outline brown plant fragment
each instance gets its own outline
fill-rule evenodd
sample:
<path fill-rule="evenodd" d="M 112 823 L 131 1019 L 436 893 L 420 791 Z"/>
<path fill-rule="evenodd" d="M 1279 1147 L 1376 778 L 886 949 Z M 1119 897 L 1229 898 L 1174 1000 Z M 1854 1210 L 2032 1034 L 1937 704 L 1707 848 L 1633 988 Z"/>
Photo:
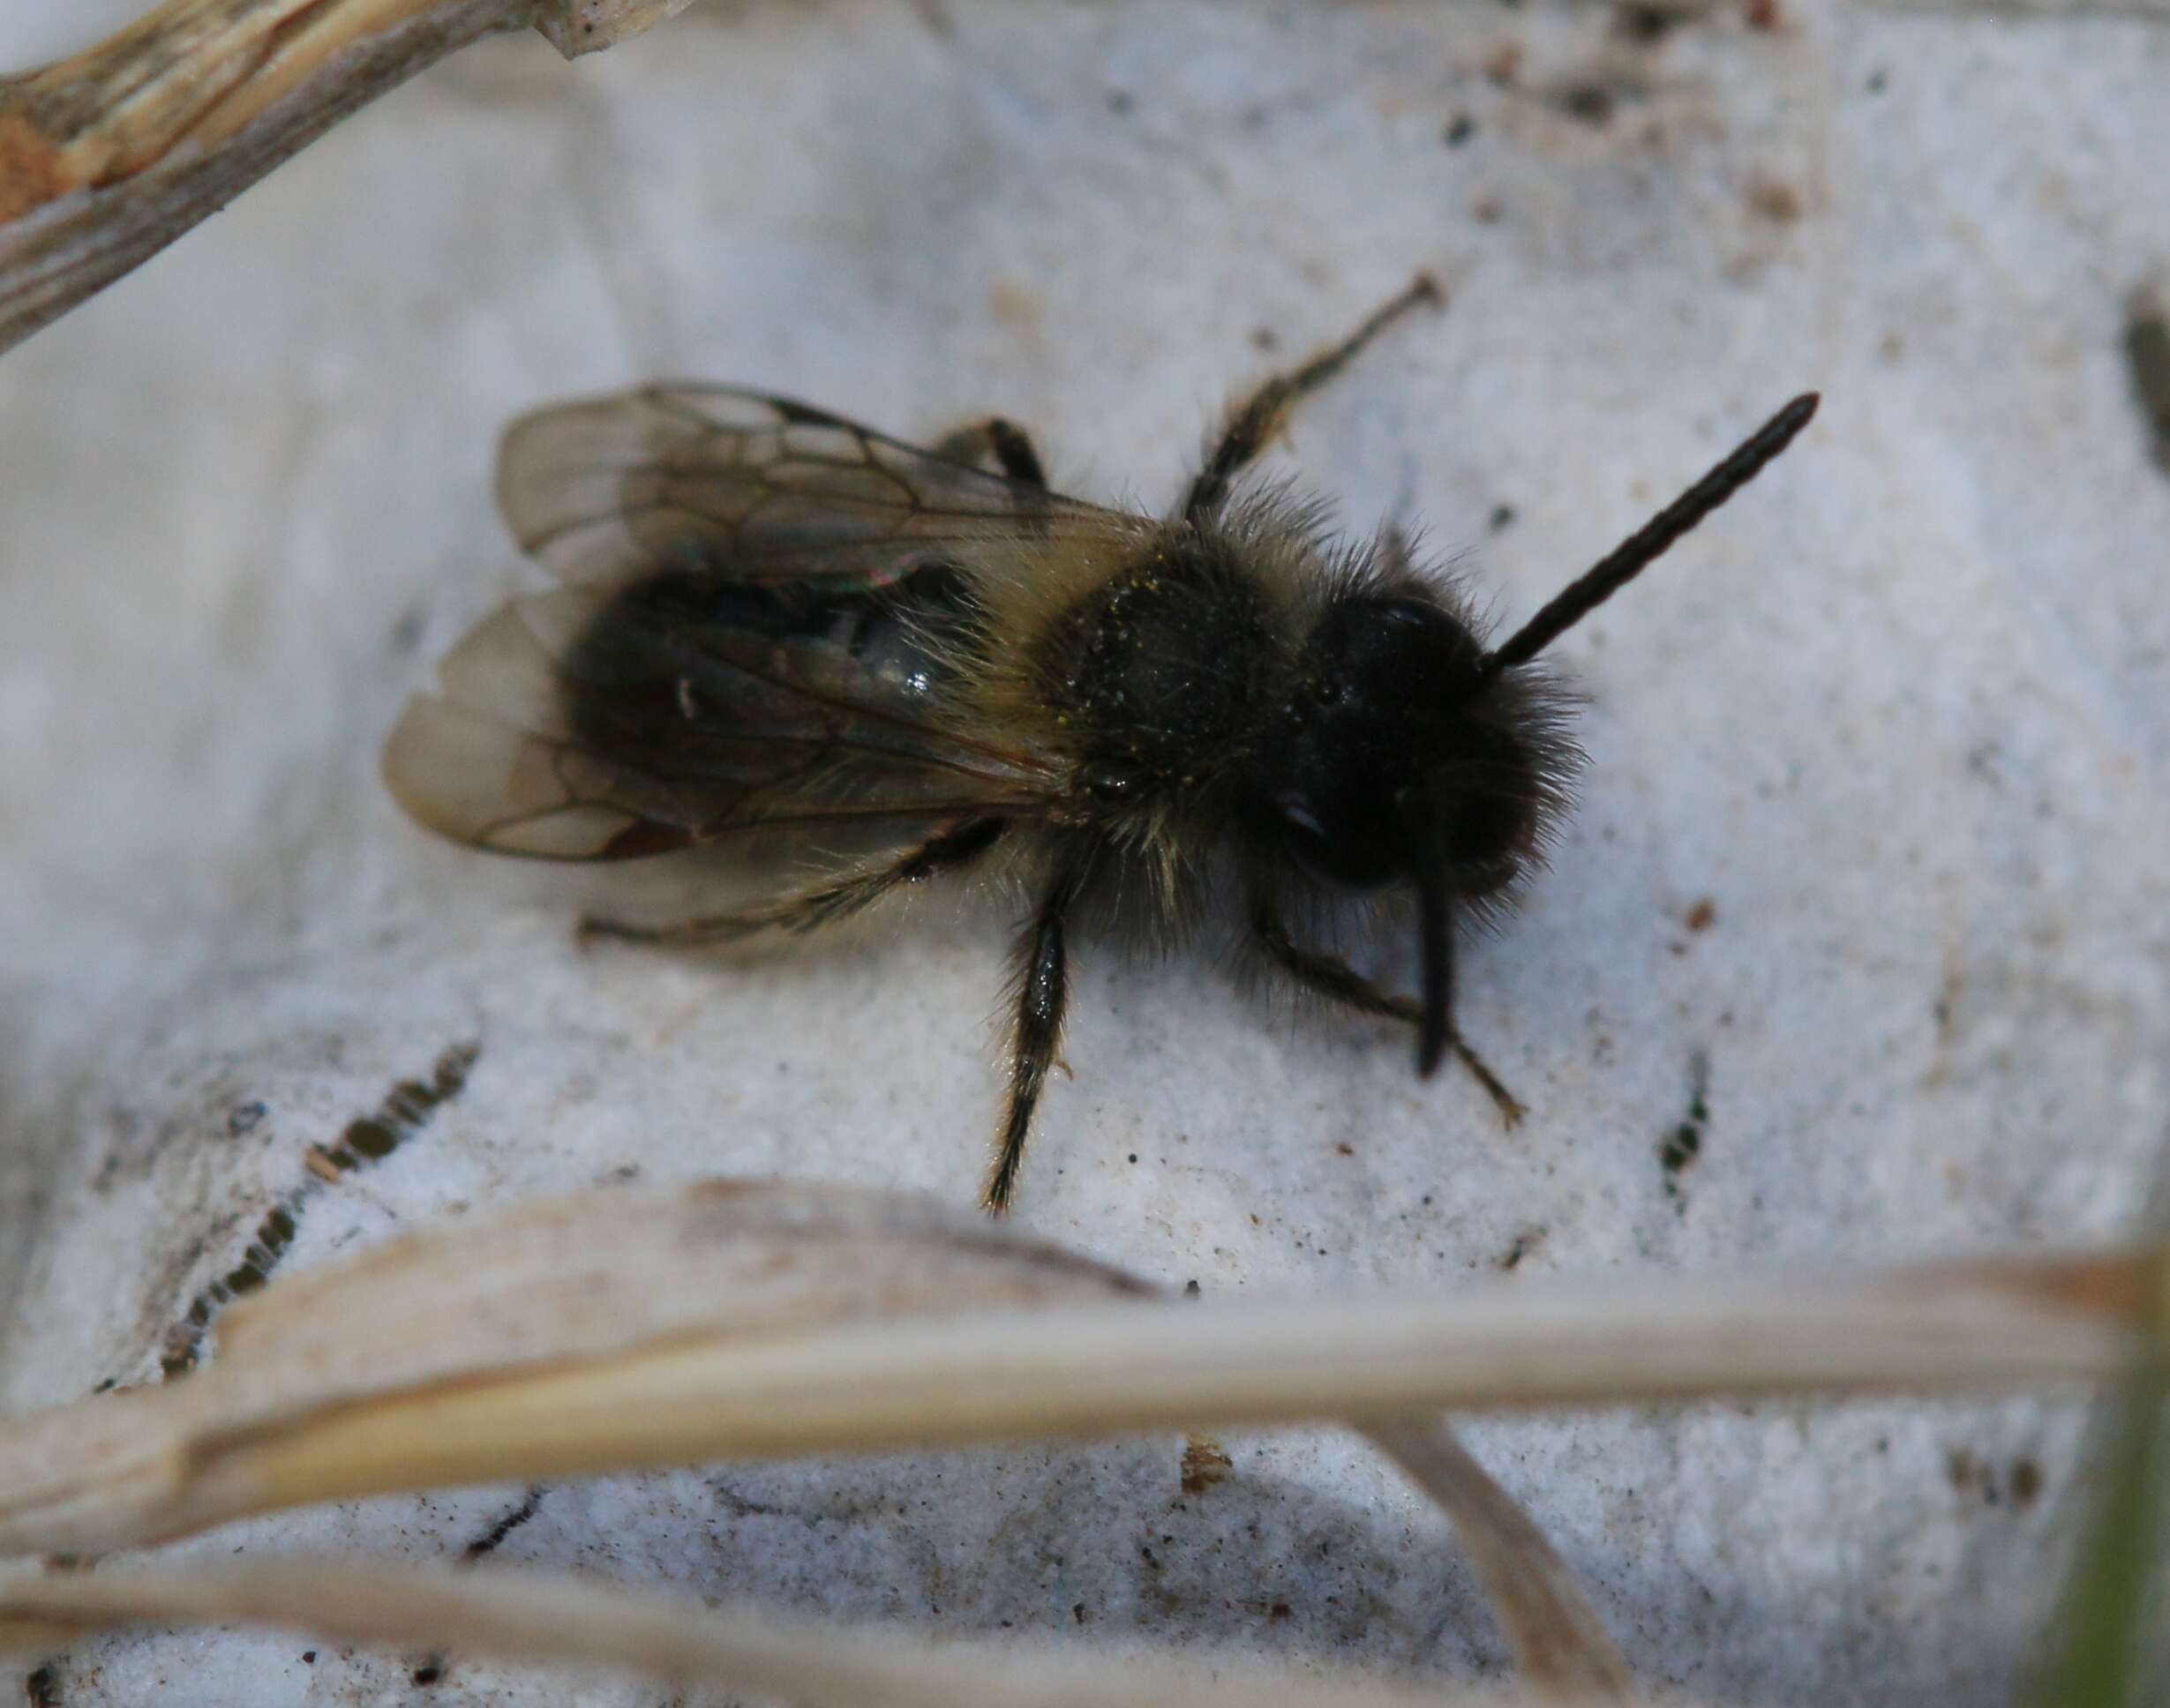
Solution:
<path fill-rule="evenodd" d="M 1224 1480 L 1233 1469 L 1233 1462 L 1225 1450 L 1211 1437 L 1193 1433 L 1188 1435 L 1181 1463 L 1180 1485 L 1183 1494 L 1196 1495 Z"/>
<path fill-rule="evenodd" d="M 170 0 L 79 55 L 0 83 L 0 350 L 4 350 L 130 271 L 351 113 L 454 50 L 490 34 L 534 26 L 569 57 L 604 47 L 680 10 L 689 0 Z"/>

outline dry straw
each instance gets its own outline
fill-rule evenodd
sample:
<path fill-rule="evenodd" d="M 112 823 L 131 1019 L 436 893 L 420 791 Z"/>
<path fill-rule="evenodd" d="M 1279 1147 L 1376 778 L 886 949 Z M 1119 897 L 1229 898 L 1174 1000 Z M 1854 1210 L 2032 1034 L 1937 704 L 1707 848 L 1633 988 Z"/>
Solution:
<path fill-rule="evenodd" d="M 703 1684 L 829 1708 L 1544 1708 L 1624 1704 L 1619 1694 L 1526 1688 L 1463 1694 L 1309 1671 L 1300 1681 L 1237 1661 L 1057 1657 L 971 1644 L 936 1644 L 903 1629 L 870 1632 L 726 1612 L 538 1573 L 458 1572 L 443 1568 L 395 1571 L 327 1562 L 289 1559 L 247 1566 L 49 1578 L 0 1587 L 0 1643 L 41 1652 L 86 1629 L 140 1622 L 280 1625 L 353 1644 L 620 1668 L 683 1684 Z"/>
<path fill-rule="evenodd" d="M 450 52 L 489 34 L 534 26 L 569 57 L 605 47 L 683 9 L 691 0 L 166 0 L 127 28 L 70 59 L 0 83 L 0 350 L 4 350 L 132 269 L 348 115 Z"/>
<path fill-rule="evenodd" d="M 253 1513 L 374 1494 L 718 1460 L 1238 1424 L 1353 1421 L 1450 1514 L 1483 1579 L 1525 1679 L 1553 1689 L 1624 1697 L 1627 1669 L 1543 1535 L 1432 1417 L 1441 1410 L 1874 1391 L 1986 1390 L 2110 1381 L 2154 1357 L 2170 1260 L 2161 1250 L 1725 1280 L 1476 1285 L 1451 1296 L 1197 1302 L 1165 1299 L 1115 1269 L 916 1198 L 834 1187 L 723 1182 L 670 1194 L 603 1191 L 432 1226 L 342 1264 L 288 1277 L 234 1307 L 218 1328 L 216 1359 L 186 1381 L 96 1397 L 0 1427 L 0 1550 L 76 1556 L 152 1544 Z M 176 1615 L 172 1583 L 154 1577 L 97 1587 L 28 1581 L 0 1612 L 26 1622 Z M 266 1603 L 267 1578 L 242 1577 L 194 1617 L 304 1617 L 297 1589 Z M 600 1638 L 588 1659 L 623 1659 Z"/>

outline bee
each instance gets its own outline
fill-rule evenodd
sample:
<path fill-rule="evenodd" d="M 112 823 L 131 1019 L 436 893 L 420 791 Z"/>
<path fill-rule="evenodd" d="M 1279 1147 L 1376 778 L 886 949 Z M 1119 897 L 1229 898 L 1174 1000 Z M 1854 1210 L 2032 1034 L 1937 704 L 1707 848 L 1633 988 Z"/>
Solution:
<path fill-rule="evenodd" d="M 1231 925 L 1260 966 L 1338 1004 L 1413 1027 L 1420 1075 L 1453 1052 L 1512 1125 L 1522 1108 L 1460 1033 L 1453 1012 L 1457 928 L 1494 909 L 1540 862 L 1581 759 L 1568 733 L 1569 696 L 1538 655 L 1756 476 L 1809 423 L 1818 398 L 1801 395 L 1502 642 L 1490 645 L 1464 598 L 1387 531 L 1367 543 L 1333 543 L 1317 506 L 1238 479 L 1303 401 L 1438 288 L 1423 276 L 1344 339 L 1242 398 L 1168 518 L 1100 506 L 1050 491 L 1032 439 L 1008 420 L 990 418 L 924 450 L 788 398 L 717 386 L 661 384 L 544 408 L 514 422 L 500 445 L 496 494 L 517 540 L 559 583 L 499 610 L 443 659 L 439 692 L 412 699 L 387 742 L 383 770 L 394 798 L 421 825 L 480 849 L 542 859 L 616 862 L 770 832 L 821 858 L 804 881 L 731 911 L 663 925 L 585 919 L 582 936 L 687 948 L 819 928 L 912 888 L 978 867 L 1025 898 L 1010 990 L 1007 1090 L 982 1203 L 1005 1211 L 1064 1025 L 1072 935 L 1097 930 L 1165 951 Z M 1414 895 L 1420 994 L 1389 993 L 1320 946 L 1316 929 L 1337 907 L 1390 895 Z"/>

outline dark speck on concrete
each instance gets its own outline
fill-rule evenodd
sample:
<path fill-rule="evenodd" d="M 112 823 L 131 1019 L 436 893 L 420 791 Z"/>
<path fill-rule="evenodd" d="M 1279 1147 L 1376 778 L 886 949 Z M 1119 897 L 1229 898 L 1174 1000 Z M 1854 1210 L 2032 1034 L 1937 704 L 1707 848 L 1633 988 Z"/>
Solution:
<path fill-rule="evenodd" d="M 1682 20 L 1682 14 L 1663 5 L 1630 4 L 1619 6 L 1615 14 L 1615 27 L 1618 34 L 1626 40 L 1646 46 L 1657 43 Z"/>
<path fill-rule="evenodd" d="M 1690 1060 L 1690 1097 L 1686 1115 L 1661 1142 L 1657 1151 L 1664 1176 L 1665 1194 L 1678 1202 L 1681 1196 L 1680 1178 L 1700 1157 L 1709 1122 L 1708 1093 L 1709 1061 L 1707 1053 L 1698 1049 Z"/>
<path fill-rule="evenodd" d="M 1594 128 L 1601 128 L 1609 123 L 1614 113 L 1615 100 L 1611 91 L 1597 84 L 1581 82 L 1559 90 L 1556 103 L 1567 116 Z"/>
<path fill-rule="evenodd" d="M 2170 474 L 2170 314 L 2156 294 L 2145 291 L 2136 294 L 2129 308 L 2124 339 L 2125 357 L 2155 459 L 2166 474 Z"/>

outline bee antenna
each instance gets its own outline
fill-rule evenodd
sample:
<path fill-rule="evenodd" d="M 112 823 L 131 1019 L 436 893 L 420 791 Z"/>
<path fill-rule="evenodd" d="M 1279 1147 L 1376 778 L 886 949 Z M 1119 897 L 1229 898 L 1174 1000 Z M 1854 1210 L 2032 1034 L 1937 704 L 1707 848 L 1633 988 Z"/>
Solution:
<path fill-rule="evenodd" d="M 1684 493 L 1544 606 L 1521 630 L 1480 661 L 1480 673 L 1488 676 L 1527 662 L 1635 577 L 1756 476 L 1787 446 L 1814 416 L 1820 400 L 1818 393 L 1807 393 L 1795 398 Z"/>

